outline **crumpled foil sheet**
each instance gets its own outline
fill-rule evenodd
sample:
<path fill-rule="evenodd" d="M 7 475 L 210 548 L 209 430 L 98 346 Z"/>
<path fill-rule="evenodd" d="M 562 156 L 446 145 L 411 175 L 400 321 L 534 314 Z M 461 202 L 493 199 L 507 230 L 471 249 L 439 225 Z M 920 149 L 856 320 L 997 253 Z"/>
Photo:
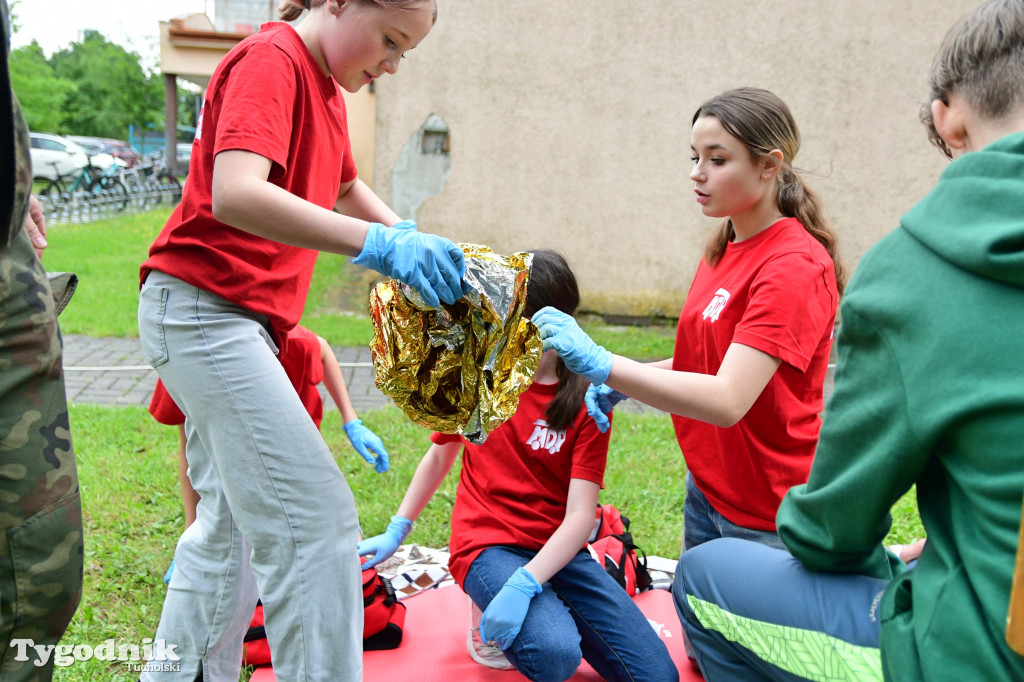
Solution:
<path fill-rule="evenodd" d="M 391 398 L 414 422 L 443 433 L 460 434 L 473 444 L 482 444 L 491 432 L 515 414 L 520 394 L 530 386 L 543 350 L 536 326 L 523 317 L 532 253 L 516 253 L 504 257 L 481 245 L 460 244 L 465 254 L 466 271 L 464 281 L 475 290 L 451 305 L 444 304 L 438 309 L 429 309 L 415 290 L 392 279 L 380 281 L 370 295 L 370 312 L 375 329 L 371 346 L 377 388 Z"/>

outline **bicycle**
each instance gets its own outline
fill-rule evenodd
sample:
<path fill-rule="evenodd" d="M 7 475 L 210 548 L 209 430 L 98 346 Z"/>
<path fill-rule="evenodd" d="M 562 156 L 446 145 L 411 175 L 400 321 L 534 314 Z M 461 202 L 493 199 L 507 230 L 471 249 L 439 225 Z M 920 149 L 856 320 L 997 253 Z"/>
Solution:
<path fill-rule="evenodd" d="M 129 198 L 128 190 L 121 178 L 119 165 L 113 163 L 105 169 L 92 165 L 91 156 L 87 155 L 87 165 L 69 174 L 61 175 L 57 162 L 51 162 L 55 170 L 55 178 L 47 182 L 38 193 L 40 200 L 54 210 L 65 204 L 71 204 L 79 194 L 89 203 L 105 203 L 120 212 L 127 206 Z"/>
<path fill-rule="evenodd" d="M 169 203 L 176 203 L 180 201 L 183 189 L 178 176 L 171 172 L 167 166 L 165 154 L 161 153 L 155 157 L 152 173 L 163 196 L 167 197 Z"/>
<path fill-rule="evenodd" d="M 166 202 L 172 204 L 176 203 L 181 199 L 182 187 L 178 177 L 167 169 L 163 155 L 158 153 L 149 154 L 144 163 L 122 172 L 122 176 L 132 195 L 142 209 L 151 203 L 155 205 Z"/>

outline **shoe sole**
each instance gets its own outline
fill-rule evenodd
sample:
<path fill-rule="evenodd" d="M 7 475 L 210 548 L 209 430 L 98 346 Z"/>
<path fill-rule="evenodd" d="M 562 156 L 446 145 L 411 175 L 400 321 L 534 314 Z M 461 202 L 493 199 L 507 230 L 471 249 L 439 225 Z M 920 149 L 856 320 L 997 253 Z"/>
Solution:
<path fill-rule="evenodd" d="M 486 667 L 497 670 L 511 670 L 515 668 L 504 655 L 500 648 L 494 645 L 481 645 L 494 651 L 493 657 L 483 656 L 479 653 L 476 647 L 476 642 L 479 641 L 479 627 L 475 617 L 474 610 L 477 610 L 473 601 L 467 596 L 470 606 L 470 626 L 467 636 L 467 648 L 470 658 L 475 662 Z"/>

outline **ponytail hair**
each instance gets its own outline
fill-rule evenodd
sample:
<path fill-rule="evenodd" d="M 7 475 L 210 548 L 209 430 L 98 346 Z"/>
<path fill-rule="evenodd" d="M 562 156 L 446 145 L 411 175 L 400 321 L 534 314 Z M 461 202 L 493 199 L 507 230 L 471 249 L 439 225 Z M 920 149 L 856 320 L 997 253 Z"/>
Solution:
<path fill-rule="evenodd" d="M 278 9 L 279 18 L 284 21 L 293 21 L 299 18 L 305 10 L 310 10 L 327 2 L 327 0 L 281 0 Z M 392 10 L 411 9 L 428 2 L 433 6 L 433 21 L 436 22 L 437 14 L 437 8 L 435 0 L 357 0 L 365 3 L 374 4 L 384 9 Z"/>
<path fill-rule="evenodd" d="M 524 316 L 530 317 L 543 307 L 551 306 L 569 315 L 574 314 L 579 304 L 579 295 L 577 281 L 565 258 L 561 254 L 548 250 L 533 251 Z M 555 396 L 546 407 L 545 418 L 549 428 L 555 431 L 562 431 L 570 426 L 578 413 L 590 383 L 584 376 L 570 372 L 561 358 L 557 358 L 556 373 L 559 381 Z"/>
<path fill-rule="evenodd" d="M 808 187 L 792 164 L 800 145 L 800 135 L 790 110 L 782 100 L 767 90 L 746 87 L 730 90 L 710 99 L 699 107 L 693 117 L 692 123 L 705 116 L 715 117 L 725 130 L 746 145 L 753 159 L 764 157 L 774 150 L 780 150 L 783 155 L 782 167 L 777 175 L 778 192 L 777 199 L 778 208 L 783 215 L 797 219 L 811 235 L 825 248 L 833 263 L 838 292 L 842 294 L 847 279 L 838 255 L 837 237 L 825 213 L 819 196 Z M 711 236 L 706 245 L 704 256 L 707 263 L 712 266 L 716 265 L 735 235 L 731 220 L 726 219 Z"/>
<path fill-rule="evenodd" d="M 326 2 L 326 0 L 281 0 L 278 9 L 279 18 L 284 21 L 293 21 L 299 18 L 304 10 L 309 10 Z"/>

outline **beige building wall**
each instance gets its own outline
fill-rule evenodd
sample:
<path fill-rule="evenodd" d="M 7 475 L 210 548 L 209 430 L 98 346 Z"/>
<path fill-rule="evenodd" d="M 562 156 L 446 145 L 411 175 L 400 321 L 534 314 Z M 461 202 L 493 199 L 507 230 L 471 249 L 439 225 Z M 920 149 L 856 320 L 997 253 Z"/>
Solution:
<path fill-rule="evenodd" d="M 514 2 L 442 0 L 435 30 L 403 61 L 398 74 L 378 81 L 375 162 L 377 193 L 392 201 L 392 175 L 408 143 L 431 114 L 439 115 L 450 128 L 450 157 L 442 189 L 415 209 L 421 227 L 463 241 L 487 244 L 499 252 L 548 247 L 563 250 L 578 273 L 586 306 L 611 314 L 677 316 L 714 220 L 702 217 L 691 190 L 689 136 L 691 114 L 702 101 L 727 88 L 750 85 L 771 89 L 789 104 L 801 129 L 804 144 L 795 164 L 810 173 L 805 180 L 821 194 L 840 234 L 843 258 L 850 271 L 871 245 L 896 226 L 899 216 L 924 195 L 945 165 L 944 157 L 930 146 L 917 116 L 926 91 L 926 72 L 938 43 L 954 19 L 977 4 L 974 0 L 840 0 L 836 2 L 736 0 L 711 3 L 677 0 L 624 3 L 607 0 L 518 0 Z"/>
<path fill-rule="evenodd" d="M 375 132 L 375 94 L 365 87 L 354 93 L 350 93 L 342 89 L 342 94 L 346 104 L 347 115 L 352 153 L 360 178 L 371 188 L 375 187 L 374 158 Z"/>

